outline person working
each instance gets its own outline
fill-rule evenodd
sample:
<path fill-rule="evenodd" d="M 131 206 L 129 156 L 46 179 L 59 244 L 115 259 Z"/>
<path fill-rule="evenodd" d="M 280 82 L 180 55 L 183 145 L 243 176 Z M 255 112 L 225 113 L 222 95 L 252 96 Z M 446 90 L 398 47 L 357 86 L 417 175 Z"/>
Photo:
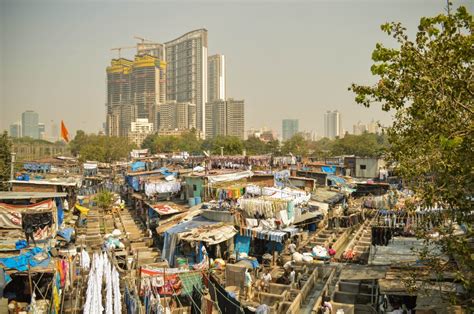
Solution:
<path fill-rule="evenodd" d="M 245 297 L 248 299 L 246 300 L 251 300 L 252 279 L 251 275 L 248 270 L 247 268 L 245 271 L 245 287 L 244 285 L 245 293 Z"/>
<path fill-rule="evenodd" d="M 293 268 L 292 266 L 290 269 L 289 280 L 291 285 L 293 285 L 295 282 L 296 278 L 296 274 L 294 269 Z"/>
<path fill-rule="evenodd" d="M 333 249 L 332 245 L 330 245 L 328 251 L 328 253 L 332 260 L 334 258 L 336 254 L 336 250 L 334 249 Z"/>
<path fill-rule="evenodd" d="M 288 249 L 291 254 L 295 253 L 296 251 L 297 246 L 296 245 L 294 242 L 292 242 L 288 245 Z"/>
<path fill-rule="evenodd" d="M 271 274 L 270 274 L 268 269 L 265 269 L 264 273 L 261 278 L 262 280 L 263 285 L 263 289 L 265 292 L 269 292 L 269 285 L 272 279 L 272 278 Z"/>

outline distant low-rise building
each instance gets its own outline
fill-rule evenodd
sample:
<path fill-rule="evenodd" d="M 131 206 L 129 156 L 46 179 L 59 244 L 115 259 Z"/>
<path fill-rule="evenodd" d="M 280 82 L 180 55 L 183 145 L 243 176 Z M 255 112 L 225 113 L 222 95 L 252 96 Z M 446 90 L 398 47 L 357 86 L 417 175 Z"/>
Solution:
<path fill-rule="evenodd" d="M 348 174 L 353 177 L 360 178 L 379 178 L 380 170 L 385 167 L 385 162 L 382 158 L 366 157 L 358 157 L 344 157 L 344 166 L 349 172 Z"/>
<path fill-rule="evenodd" d="M 63 156 L 70 156 L 70 151 L 68 146 L 64 143 L 60 142 L 52 143 L 47 141 L 39 140 L 32 141 L 34 140 L 19 139 L 13 141 L 13 150 L 16 154 L 17 160 L 22 161 L 35 160 L 48 157 Z"/>
<path fill-rule="evenodd" d="M 141 145 L 147 136 L 153 133 L 154 128 L 153 127 L 153 123 L 149 122 L 148 119 L 136 119 L 136 121 L 132 122 L 130 131 L 128 135 L 129 140 L 139 146 L 141 146 Z"/>

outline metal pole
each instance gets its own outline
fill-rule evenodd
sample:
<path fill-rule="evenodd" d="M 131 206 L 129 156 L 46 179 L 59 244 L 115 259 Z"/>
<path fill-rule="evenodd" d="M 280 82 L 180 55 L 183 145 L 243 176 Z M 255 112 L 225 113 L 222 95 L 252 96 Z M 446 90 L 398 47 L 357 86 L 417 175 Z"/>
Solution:
<path fill-rule="evenodd" d="M 11 161 L 10 178 L 10 190 L 12 190 L 13 185 L 14 173 L 14 166 L 16 153 L 15 152 L 11 152 Z"/>
<path fill-rule="evenodd" d="M 223 151 L 224 147 L 220 147 L 221 154 L 221 158 L 224 154 Z"/>

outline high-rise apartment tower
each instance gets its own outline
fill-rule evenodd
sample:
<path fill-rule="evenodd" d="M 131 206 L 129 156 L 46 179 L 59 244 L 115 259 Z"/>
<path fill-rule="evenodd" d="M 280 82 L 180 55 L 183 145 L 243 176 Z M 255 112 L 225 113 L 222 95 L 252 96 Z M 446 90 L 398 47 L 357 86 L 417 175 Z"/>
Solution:
<path fill-rule="evenodd" d="M 282 137 L 283 141 L 286 141 L 290 139 L 299 132 L 299 120 L 297 119 L 283 119 L 282 122 Z"/>
<path fill-rule="evenodd" d="M 327 111 L 324 116 L 324 136 L 330 139 L 333 139 L 337 137 L 341 137 L 343 135 L 342 133 L 341 114 L 336 110 L 334 111 Z"/>
<path fill-rule="evenodd" d="M 207 95 L 208 47 L 208 33 L 206 29 L 199 29 L 187 33 L 176 39 L 165 43 L 165 57 L 167 64 L 167 100 L 174 100 L 180 103 L 187 102 L 196 104 L 196 114 L 197 118 L 196 125 L 198 130 L 205 131 L 205 105 L 208 99 Z"/>
<path fill-rule="evenodd" d="M 216 54 L 208 57 L 208 101 L 211 102 L 217 100 L 226 100 L 226 75 L 225 56 L 220 54 Z"/>
<path fill-rule="evenodd" d="M 35 139 L 39 139 L 39 114 L 33 111 L 29 110 L 22 113 L 22 136 L 25 137 L 30 137 Z"/>

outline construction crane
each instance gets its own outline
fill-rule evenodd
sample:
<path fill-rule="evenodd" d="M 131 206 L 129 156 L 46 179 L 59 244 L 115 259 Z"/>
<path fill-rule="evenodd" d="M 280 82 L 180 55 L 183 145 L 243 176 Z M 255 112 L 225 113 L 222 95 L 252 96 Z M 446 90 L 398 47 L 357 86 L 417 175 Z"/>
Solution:
<path fill-rule="evenodd" d="M 116 51 L 114 50 L 118 51 L 118 56 L 120 60 L 121 57 L 121 50 L 124 49 L 133 49 L 137 47 L 135 46 L 126 46 L 128 47 L 123 47 L 111 48 L 111 51 Z"/>
<path fill-rule="evenodd" d="M 134 40 L 135 39 L 141 40 L 142 45 L 145 41 L 148 42 L 152 43 L 153 41 L 146 39 L 142 37 L 136 36 L 134 36 Z"/>

